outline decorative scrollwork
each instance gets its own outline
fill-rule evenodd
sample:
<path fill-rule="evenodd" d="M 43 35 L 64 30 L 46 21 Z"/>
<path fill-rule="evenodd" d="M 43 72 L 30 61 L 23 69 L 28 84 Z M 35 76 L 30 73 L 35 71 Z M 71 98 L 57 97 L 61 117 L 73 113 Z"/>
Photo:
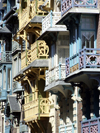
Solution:
<path fill-rule="evenodd" d="M 100 63 L 100 56 L 92 55 L 88 56 L 86 56 L 86 64 L 93 65 L 99 65 Z"/>
<path fill-rule="evenodd" d="M 96 8 L 97 6 L 97 0 L 92 0 L 94 1 L 88 0 L 62 0 L 61 8 L 62 6 L 61 11 L 61 13 L 62 15 L 67 12 L 70 8 L 78 6 L 81 7 L 91 7 Z"/>
<path fill-rule="evenodd" d="M 92 125 L 90 128 L 90 133 L 98 133 L 98 125 Z"/>
<path fill-rule="evenodd" d="M 40 100 L 40 112 L 43 113 L 49 113 L 50 112 L 49 108 L 51 101 L 49 99 L 45 98 L 41 99 Z"/>
<path fill-rule="evenodd" d="M 83 131 L 82 133 L 89 133 L 89 127 L 85 127 L 84 126 Z"/>
<path fill-rule="evenodd" d="M 91 0 L 74 0 L 75 5 L 88 5 L 86 6 L 90 5 L 91 6 L 96 4 L 96 0 L 93 0 L 91 3 Z"/>
<path fill-rule="evenodd" d="M 46 57 L 46 59 L 49 55 L 48 56 L 49 51 L 49 47 L 47 46 L 45 41 L 41 40 L 39 41 L 38 42 L 38 57 Z"/>

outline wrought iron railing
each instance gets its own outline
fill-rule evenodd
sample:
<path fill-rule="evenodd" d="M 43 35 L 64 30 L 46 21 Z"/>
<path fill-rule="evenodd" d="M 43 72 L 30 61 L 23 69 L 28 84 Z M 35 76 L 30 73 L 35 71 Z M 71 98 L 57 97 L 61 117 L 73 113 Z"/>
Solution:
<path fill-rule="evenodd" d="M 65 74 L 65 67 L 67 67 L 63 64 L 59 63 L 59 65 L 55 67 L 50 70 L 46 71 L 46 85 L 47 85 L 53 82 L 54 81 L 60 80 L 64 80 L 66 75 Z"/>
<path fill-rule="evenodd" d="M 6 52 L 1 52 L 0 57 L 0 62 L 12 62 L 12 52 L 10 51 L 4 51 Z"/>
<path fill-rule="evenodd" d="M 53 27 L 57 27 L 57 25 L 55 25 L 57 22 L 61 17 L 61 13 L 59 12 L 53 12 L 51 11 L 42 21 L 42 33 L 44 33 L 48 28 Z"/>
<path fill-rule="evenodd" d="M 21 69 L 25 68 L 27 66 L 32 62 L 37 59 L 47 59 L 49 55 L 48 56 L 49 51 L 49 47 L 46 45 L 45 41 L 41 40 L 37 41 L 35 43 L 31 44 L 31 50 L 27 50 L 21 53 Z"/>
<path fill-rule="evenodd" d="M 74 133 L 74 124 L 72 123 L 73 124 L 60 125 L 59 128 L 59 133 Z"/>
<path fill-rule="evenodd" d="M 97 8 L 97 0 L 61 0 L 61 15 L 64 15 L 70 8 L 77 7 L 91 8 Z M 84 10 L 85 10 L 85 9 L 84 8 Z"/>
<path fill-rule="evenodd" d="M 76 56 L 68 58 L 66 58 L 66 76 L 70 74 L 68 73 L 71 73 L 71 69 L 76 65 L 79 66 L 74 70 L 78 70 L 79 68 L 79 70 L 85 68 L 85 69 L 90 68 L 100 68 L 100 49 L 90 48 L 83 47 L 85 48 L 82 49 L 78 51 L 80 52 L 76 54 Z M 74 61 L 76 62 L 72 65 L 72 62 L 75 62 L 72 60 L 76 60 L 79 62 Z M 74 71 L 73 69 L 72 73 Z"/>
<path fill-rule="evenodd" d="M 81 122 L 81 133 L 100 133 L 100 118 L 94 118 L 96 119 L 92 119 L 84 121 Z"/>

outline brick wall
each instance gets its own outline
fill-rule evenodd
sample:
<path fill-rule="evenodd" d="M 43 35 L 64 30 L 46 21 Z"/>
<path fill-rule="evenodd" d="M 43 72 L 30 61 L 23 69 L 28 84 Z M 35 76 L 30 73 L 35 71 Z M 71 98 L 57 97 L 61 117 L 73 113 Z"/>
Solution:
<path fill-rule="evenodd" d="M 81 127 L 82 115 L 82 102 L 79 102 L 78 105 L 78 133 L 81 133 Z"/>
<path fill-rule="evenodd" d="M 97 48 L 100 48 L 100 14 L 98 15 L 97 16 L 97 22 L 96 20 L 97 24 L 96 22 L 97 28 Z M 100 10 L 100 0 L 98 0 L 98 7 Z"/>
<path fill-rule="evenodd" d="M 55 115 L 56 119 L 56 133 L 59 133 L 60 119 L 59 116 L 60 110 L 56 110 L 56 117 Z"/>

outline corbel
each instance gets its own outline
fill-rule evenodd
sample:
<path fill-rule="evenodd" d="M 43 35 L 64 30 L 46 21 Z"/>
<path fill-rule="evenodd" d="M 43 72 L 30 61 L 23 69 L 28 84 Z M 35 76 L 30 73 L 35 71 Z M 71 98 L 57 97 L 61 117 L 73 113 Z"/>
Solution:
<path fill-rule="evenodd" d="M 39 75 L 39 71 L 33 68 L 31 68 L 31 71 L 37 75 Z"/>
<path fill-rule="evenodd" d="M 35 120 L 37 121 L 35 121 L 37 125 L 40 129 L 42 133 L 45 133 L 45 131 L 42 125 L 39 121 Z"/>
<path fill-rule="evenodd" d="M 37 133 L 36 128 L 35 129 L 32 123 L 33 122 L 30 122 L 30 124 L 34 131 L 34 133 Z"/>

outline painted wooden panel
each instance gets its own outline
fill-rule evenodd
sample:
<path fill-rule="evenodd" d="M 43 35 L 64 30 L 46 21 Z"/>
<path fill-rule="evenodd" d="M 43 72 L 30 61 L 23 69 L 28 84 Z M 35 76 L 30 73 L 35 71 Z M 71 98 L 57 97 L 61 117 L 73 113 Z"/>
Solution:
<path fill-rule="evenodd" d="M 47 59 L 49 55 L 48 56 L 49 51 L 49 47 L 46 45 L 45 41 L 41 40 L 37 41 L 35 43 L 31 44 L 31 50 L 27 50 L 21 53 L 21 69 L 25 68 L 26 67 L 32 62 L 37 59 Z"/>
<path fill-rule="evenodd" d="M 30 121 L 35 119 L 35 120 L 40 118 L 41 117 L 49 117 L 50 109 L 50 100 L 47 98 L 41 98 L 37 99 L 28 103 L 23 105 L 23 106 L 25 117 L 24 121 L 25 120 L 26 121 Z"/>
<path fill-rule="evenodd" d="M 23 5 L 22 6 L 22 3 L 20 3 L 19 14 L 19 31 L 22 27 L 23 28 L 28 24 L 31 19 L 38 15 L 41 15 L 39 16 L 43 15 L 47 15 L 47 12 L 45 11 L 40 10 L 39 7 L 41 5 L 43 5 L 46 0 L 44 1 L 40 0 L 30 1 L 30 0 L 26 2 L 26 5 L 27 6 Z M 46 5 L 48 8 L 50 6 L 48 2 Z M 25 2 L 23 3 L 23 4 L 25 4 Z"/>

